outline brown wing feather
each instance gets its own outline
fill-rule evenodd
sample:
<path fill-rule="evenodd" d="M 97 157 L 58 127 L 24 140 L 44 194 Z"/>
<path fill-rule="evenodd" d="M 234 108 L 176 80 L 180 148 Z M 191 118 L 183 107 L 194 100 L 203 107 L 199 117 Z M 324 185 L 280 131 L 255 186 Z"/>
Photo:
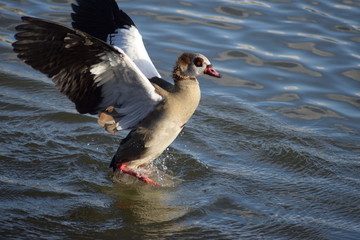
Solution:
<path fill-rule="evenodd" d="M 90 71 L 91 66 L 101 62 L 100 56 L 105 52 L 114 52 L 115 50 L 100 40 L 96 39 L 85 33 L 53 22 L 29 17 L 22 17 L 22 20 L 26 23 L 15 27 L 18 32 L 14 37 L 18 40 L 13 43 L 14 52 L 18 53 L 18 57 L 35 69 L 51 77 L 57 88 L 60 92 L 68 96 L 76 105 L 76 109 L 81 113 L 90 113 L 94 114 L 98 111 L 97 106 L 102 99 L 101 94 L 101 86 L 97 86 L 94 80 L 94 76 Z"/>

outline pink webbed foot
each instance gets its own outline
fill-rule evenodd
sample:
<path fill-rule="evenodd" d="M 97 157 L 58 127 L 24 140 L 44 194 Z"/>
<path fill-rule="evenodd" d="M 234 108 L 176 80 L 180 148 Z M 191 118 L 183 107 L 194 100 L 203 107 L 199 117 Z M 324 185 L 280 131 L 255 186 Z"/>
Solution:
<path fill-rule="evenodd" d="M 139 173 L 136 172 L 130 169 L 126 166 L 126 163 L 119 163 L 121 164 L 117 164 L 117 169 L 118 169 L 125 174 L 127 174 L 135 177 L 141 181 L 145 182 L 145 183 L 150 185 L 153 186 L 159 186 L 159 184 L 154 181 L 147 176 L 143 174 Z"/>

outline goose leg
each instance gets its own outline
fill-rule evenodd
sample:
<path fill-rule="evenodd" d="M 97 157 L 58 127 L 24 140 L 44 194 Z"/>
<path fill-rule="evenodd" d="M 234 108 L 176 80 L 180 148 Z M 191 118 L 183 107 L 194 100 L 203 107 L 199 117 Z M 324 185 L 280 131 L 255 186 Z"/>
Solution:
<path fill-rule="evenodd" d="M 128 174 L 135 177 L 141 181 L 142 181 L 152 186 L 159 186 L 159 184 L 154 181 L 147 176 L 140 173 L 138 173 L 130 169 L 126 166 L 126 163 L 119 163 L 121 164 L 117 164 L 117 168 L 122 172 L 125 174 Z"/>

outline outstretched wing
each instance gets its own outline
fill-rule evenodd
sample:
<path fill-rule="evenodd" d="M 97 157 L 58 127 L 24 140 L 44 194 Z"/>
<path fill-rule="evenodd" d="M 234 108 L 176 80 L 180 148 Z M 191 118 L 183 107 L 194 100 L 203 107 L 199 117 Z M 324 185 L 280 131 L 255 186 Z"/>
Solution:
<path fill-rule="evenodd" d="M 117 119 L 119 124 L 118 130 L 131 128 L 148 115 L 163 98 L 156 91 L 147 78 L 123 51 L 85 33 L 53 22 L 30 17 L 21 17 L 25 23 L 16 27 L 18 32 L 14 37 L 18 40 L 13 43 L 13 47 L 19 58 L 34 68 L 51 77 L 59 91 L 68 96 L 76 105 L 76 109 L 81 113 L 88 113 L 95 114 L 111 106 L 116 107 L 120 117 Z"/>
<path fill-rule="evenodd" d="M 149 79 L 156 77 L 160 77 L 160 75 L 154 66 L 145 48 L 142 37 L 131 18 L 124 12 L 120 10 L 115 0 L 76 0 L 77 4 L 78 5 L 72 4 L 73 11 L 72 16 L 73 21 L 72 23 L 73 27 L 87 33 L 104 41 L 111 45 L 116 46 L 123 50 L 145 75 Z"/>

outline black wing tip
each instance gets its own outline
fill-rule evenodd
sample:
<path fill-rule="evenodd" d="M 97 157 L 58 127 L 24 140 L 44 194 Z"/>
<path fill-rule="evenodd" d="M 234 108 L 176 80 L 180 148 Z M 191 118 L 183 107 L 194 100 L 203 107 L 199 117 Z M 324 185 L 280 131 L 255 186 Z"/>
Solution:
<path fill-rule="evenodd" d="M 22 29 L 29 24 L 37 21 L 42 20 L 40 19 L 29 16 L 21 16 L 21 18 L 20 18 L 22 22 L 23 23 L 21 23 L 15 27 L 16 32 L 17 31 L 21 31 L 25 29 Z"/>
<path fill-rule="evenodd" d="M 30 21 L 36 19 L 35 17 L 27 16 L 21 16 L 21 20 L 24 21 Z"/>
<path fill-rule="evenodd" d="M 26 31 L 27 32 L 31 31 L 31 25 L 39 22 L 44 20 L 28 16 L 23 16 L 21 17 L 22 23 L 18 24 L 20 25 L 15 26 L 15 30 L 18 31 L 14 34 L 14 38 L 18 41 L 12 43 L 12 45 L 14 48 L 17 44 L 17 42 L 24 39 L 23 35 Z M 25 39 L 27 38 L 29 37 L 25 37 Z"/>
<path fill-rule="evenodd" d="M 115 0 L 94 0 L 90 1 L 76 0 L 76 4 L 71 4 L 73 12 L 71 15 L 74 24 L 80 26 L 84 24 L 80 18 L 86 19 L 92 17 L 97 17 L 97 20 L 105 25 L 112 26 L 118 28 L 127 28 L 127 26 L 135 26 L 135 24 L 131 18 L 122 10 L 119 7 Z"/>
<path fill-rule="evenodd" d="M 37 22 L 49 22 L 46 20 L 35 17 L 29 16 L 21 16 L 21 20 L 24 22 L 30 23 Z"/>

